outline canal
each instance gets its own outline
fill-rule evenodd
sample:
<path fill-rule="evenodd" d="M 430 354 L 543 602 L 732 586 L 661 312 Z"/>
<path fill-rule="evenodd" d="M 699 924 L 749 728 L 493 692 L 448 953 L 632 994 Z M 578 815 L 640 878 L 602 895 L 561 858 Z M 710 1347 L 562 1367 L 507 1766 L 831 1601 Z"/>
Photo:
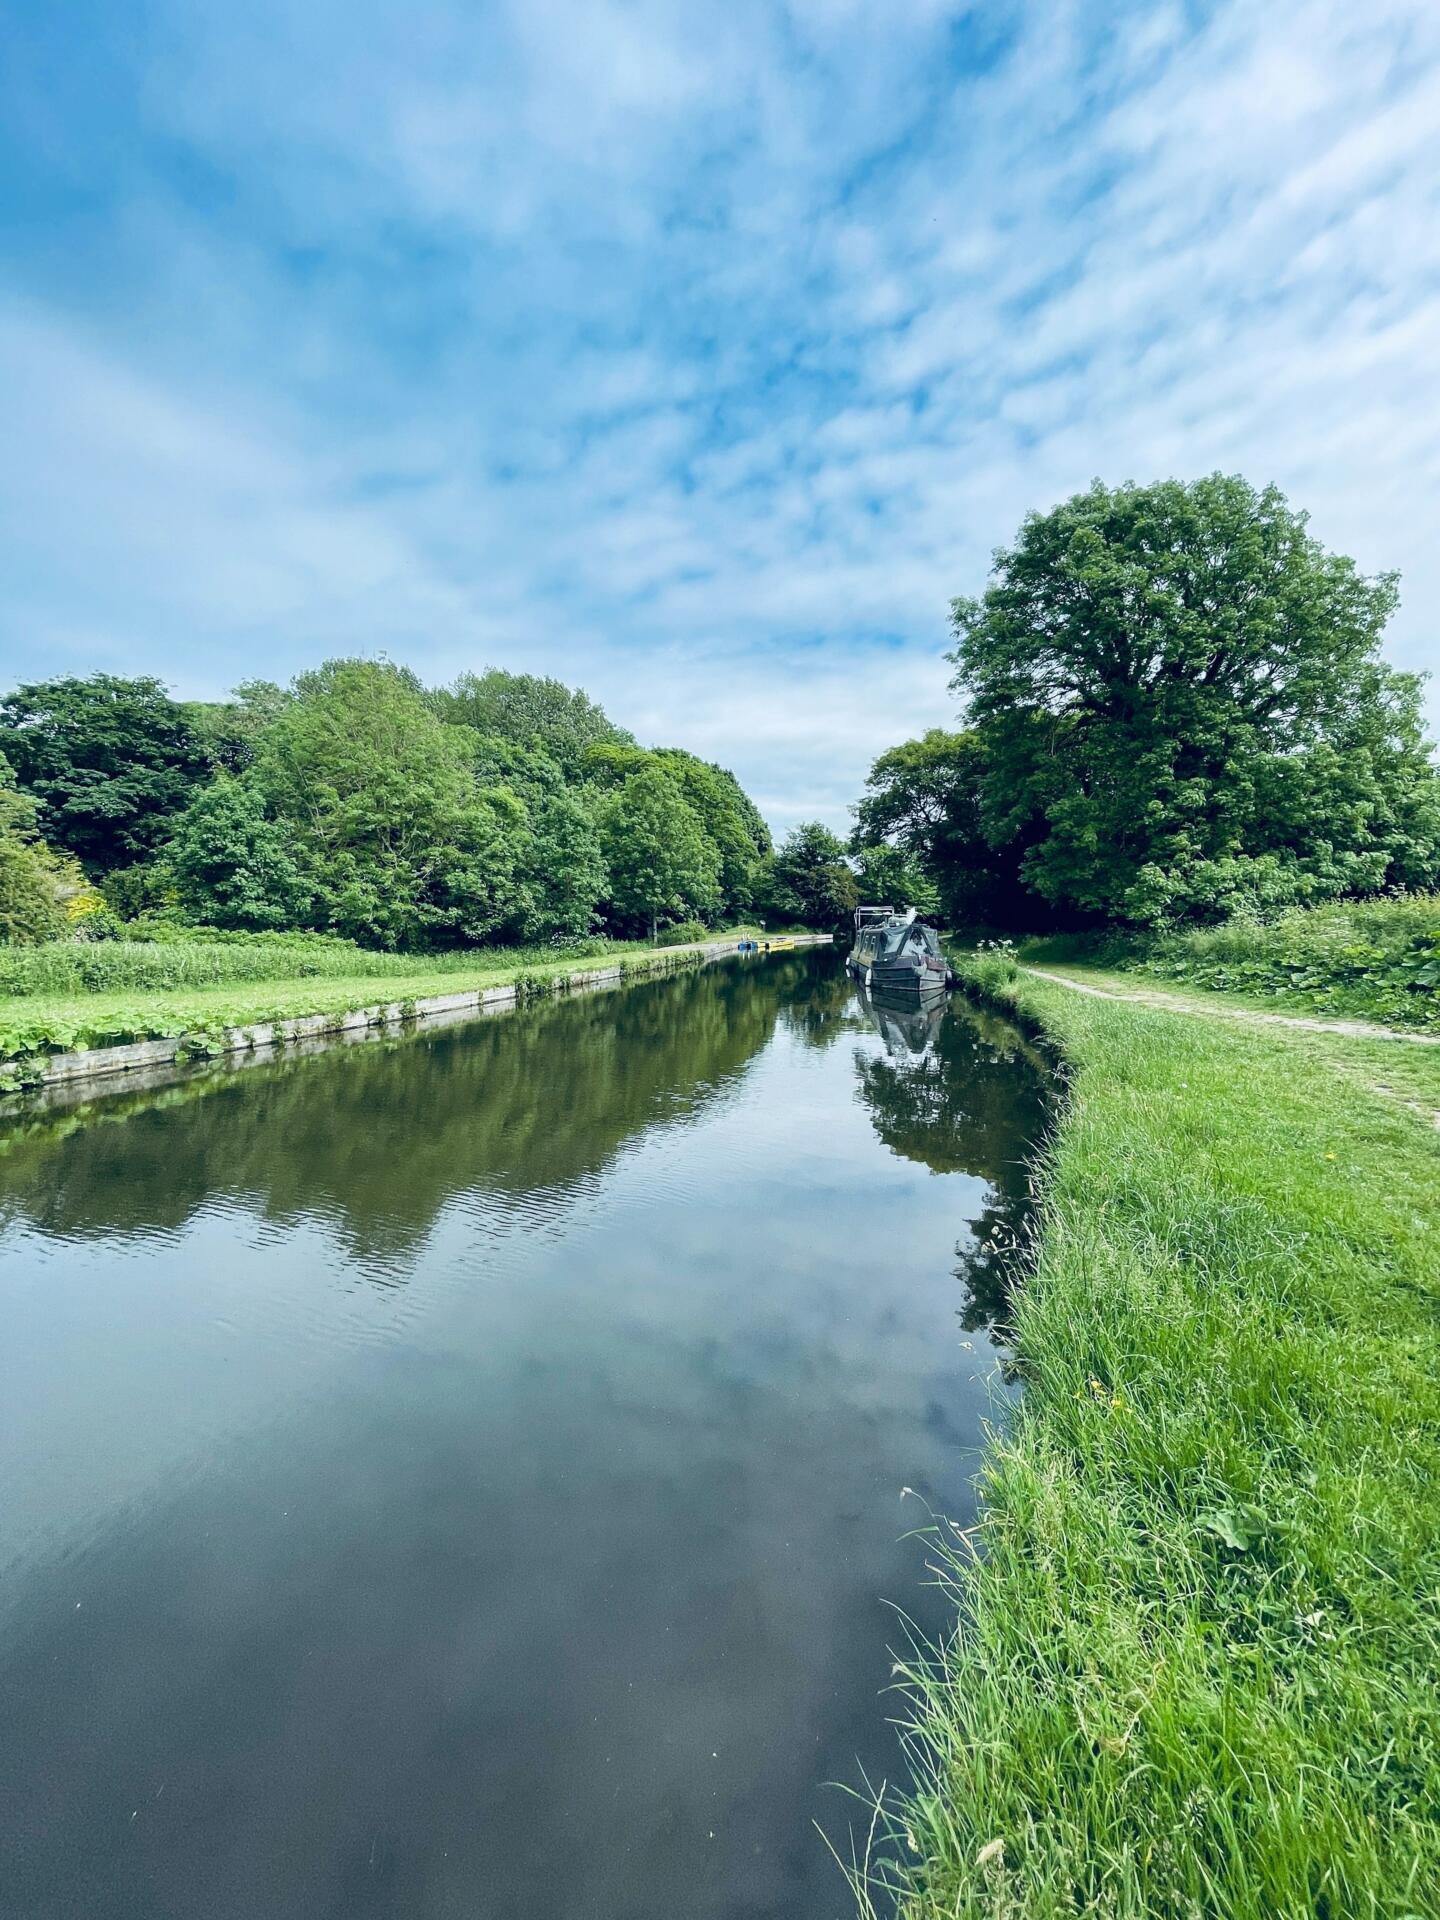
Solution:
<path fill-rule="evenodd" d="M 983 1429 L 1006 1401 L 1003 1252 L 1024 1219 L 1026 1153 L 1043 1126 L 1043 1075 L 1017 1033 L 959 1002 L 928 1020 L 869 1007 L 829 951 L 757 958 L 442 1029 L 194 1077 L 0 1127 L 0 1914 L 53 1920 L 839 1920 L 851 1902 L 815 1823 L 844 1846 L 858 1807 L 832 1784 L 897 1778 L 891 1650 L 945 1626 L 945 1602 L 925 1576 L 924 1504 L 965 1522 Z"/>

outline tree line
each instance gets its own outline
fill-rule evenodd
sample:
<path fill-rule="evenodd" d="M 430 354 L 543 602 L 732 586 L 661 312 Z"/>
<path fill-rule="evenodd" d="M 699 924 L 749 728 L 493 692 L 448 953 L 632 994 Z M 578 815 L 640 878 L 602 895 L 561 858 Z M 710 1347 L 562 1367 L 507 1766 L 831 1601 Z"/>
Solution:
<path fill-rule="evenodd" d="M 0 936 L 41 941 L 78 928 L 92 937 L 140 918 L 165 918 L 229 930 L 315 930 L 383 949 L 418 951 L 485 942 L 566 943 L 597 932 L 654 937 L 664 924 L 710 925 L 755 911 L 805 918 L 806 850 L 774 849 L 766 822 L 731 772 L 678 748 L 644 749 L 584 694 L 553 680 L 494 669 L 430 690 L 408 669 L 379 660 L 335 659 L 297 677 L 289 688 L 250 680 L 222 702 L 178 703 L 157 680 L 101 674 L 19 686 L 0 705 Z"/>
<path fill-rule="evenodd" d="M 965 702 L 962 726 L 933 729 L 878 756 L 857 809 L 856 846 L 886 845 L 915 865 L 948 923 L 1028 930 L 1111 925 L 1149 931 L 1349 896 L 1432 889 L 1440 882 L 1440 780 L 1422 722 L 1422 677 L 1389 667 L 1379 648 L 1399 596 L 1396 575 L 1363 576 L 1351 559 L 1327 551 L 1277 489 L 1218 474 L 1195 481 L 1092 488 L 1024 521 L 1014 545 L 997 551 L 984 593 L 952 603 L 954 690 Z"/>

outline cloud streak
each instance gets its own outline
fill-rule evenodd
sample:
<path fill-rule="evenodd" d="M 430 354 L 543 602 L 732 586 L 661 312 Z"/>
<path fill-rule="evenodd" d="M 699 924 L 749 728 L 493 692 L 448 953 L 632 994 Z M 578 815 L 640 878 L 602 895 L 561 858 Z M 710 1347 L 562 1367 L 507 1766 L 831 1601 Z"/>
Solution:
<path fill-rule="evenodd" d="M 283 676 L 326 651 L 387 649 L 433 678 L 490 661 L 578 681 L 642 733 L 731 763 L 780 827 L 815 813 L 841 826 L 870 756 L 905 733 L 950 717 L 942 655 L 948 597 L 982 584 L 990 551 L 1024 514 L 1089 482 L 1232 469 L 1284 486 L 1326 540 L 1405 577 L 1393 657 L 1432 664 L 1440 546 L 1440 16 L 1420 0 L 1293 0 L 1264 11 L 1238 3 L 867 8 L 837 0 L 728 6 L 503 4 L 486 10 L 380 6 L 178 6 L 97 9 L 91 35 L 35 6 L 10 67 L 7 268 L 0 290 L 0 360 L 15 428 L 0 451 L 6 665 L 14 675 L 130 664 L 199 694 L 260 670 Z"/>

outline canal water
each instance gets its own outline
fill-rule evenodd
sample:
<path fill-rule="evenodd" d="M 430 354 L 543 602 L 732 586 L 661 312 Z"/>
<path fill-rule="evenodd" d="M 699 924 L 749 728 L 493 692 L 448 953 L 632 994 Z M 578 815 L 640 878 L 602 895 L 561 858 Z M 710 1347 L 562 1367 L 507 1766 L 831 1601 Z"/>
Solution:
<path fill-rule="evenodd" d="M 929 1019 L 886 1012 L 857 998 L 835 953 L 756 958 L 459 1026 L 224 1071 L 0 1127 L 0 1914 L 18 1920 L 839 1920 L 851 1901 L 815 1823 L 844 1846 L 858 1806 L 833 1785 L 898 1777 L 891 1650 L 945 1626 L 945 1603 L 925 1575 L 924 1502 L 964 1522 L 984 1428 L 1005 1402 L 1003 1248 L 1022 1223 L 1025 1155 L 1042 1127 L 1042 1075 L 1017 1034 L 957 1002 Z"/>

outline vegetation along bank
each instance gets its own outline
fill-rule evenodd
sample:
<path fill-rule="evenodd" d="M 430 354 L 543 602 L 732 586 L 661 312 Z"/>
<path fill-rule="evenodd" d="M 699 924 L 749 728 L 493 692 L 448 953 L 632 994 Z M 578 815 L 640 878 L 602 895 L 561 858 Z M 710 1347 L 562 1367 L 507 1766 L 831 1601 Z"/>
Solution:
<path fill-rule="evenodd" d="M 1025 1395 L 986 1453 L 982 1523 L 944 1550 L 959 1619 L 953 1642 L 909 1671 L 916 1787 L 878 1821 L 861 1903 L 912 1920 L 1103 1914 L 1133 1920 L 1402 1920 L 1440 1912 L 1440 1047 L 1440 777 L 1423 722 L 1422 685 L 1381 653 L 1400 585 L 1324 548 L 1278 491 L 1218 473 L 1195 481 L 1094 487 L 1026 520 L 980 592 L 952 603 L 958 726 L 936 726 L 876 758 L 857 808 L 857 839 L 911 861 L 949 927 L 986 942 L 956 954 L 968 982 L 1044 1032 L 1063 1063 L 1066 1097 L 1042 1167 L 1036 1241 L 1018 1270 L 1014 1318 Z"/>
<path fill-rule="evenodd" d="M 978 1533 L 944 1549 L 961 1625 L 941 1657 L 910 1669 L 918 1788 L 893 1818 L 888 1866 L 872 1860 L 871 1892 L 898 1884 L 905 1920 L 974 1915 L 1418 1916 L 1440 1911 L 1440 1172 L 1440 1048 L 1207 1017 L 1203 993 L 1186 1013 L 1080 994 L 992 952 L 956 960 L 968 983 L 1046 1033 L 1064 1061 L 1068 1098 L 1044 1168 L 1036 1261 L 1014 1308 L 1024 1401 L 989 1453 Z"/>

